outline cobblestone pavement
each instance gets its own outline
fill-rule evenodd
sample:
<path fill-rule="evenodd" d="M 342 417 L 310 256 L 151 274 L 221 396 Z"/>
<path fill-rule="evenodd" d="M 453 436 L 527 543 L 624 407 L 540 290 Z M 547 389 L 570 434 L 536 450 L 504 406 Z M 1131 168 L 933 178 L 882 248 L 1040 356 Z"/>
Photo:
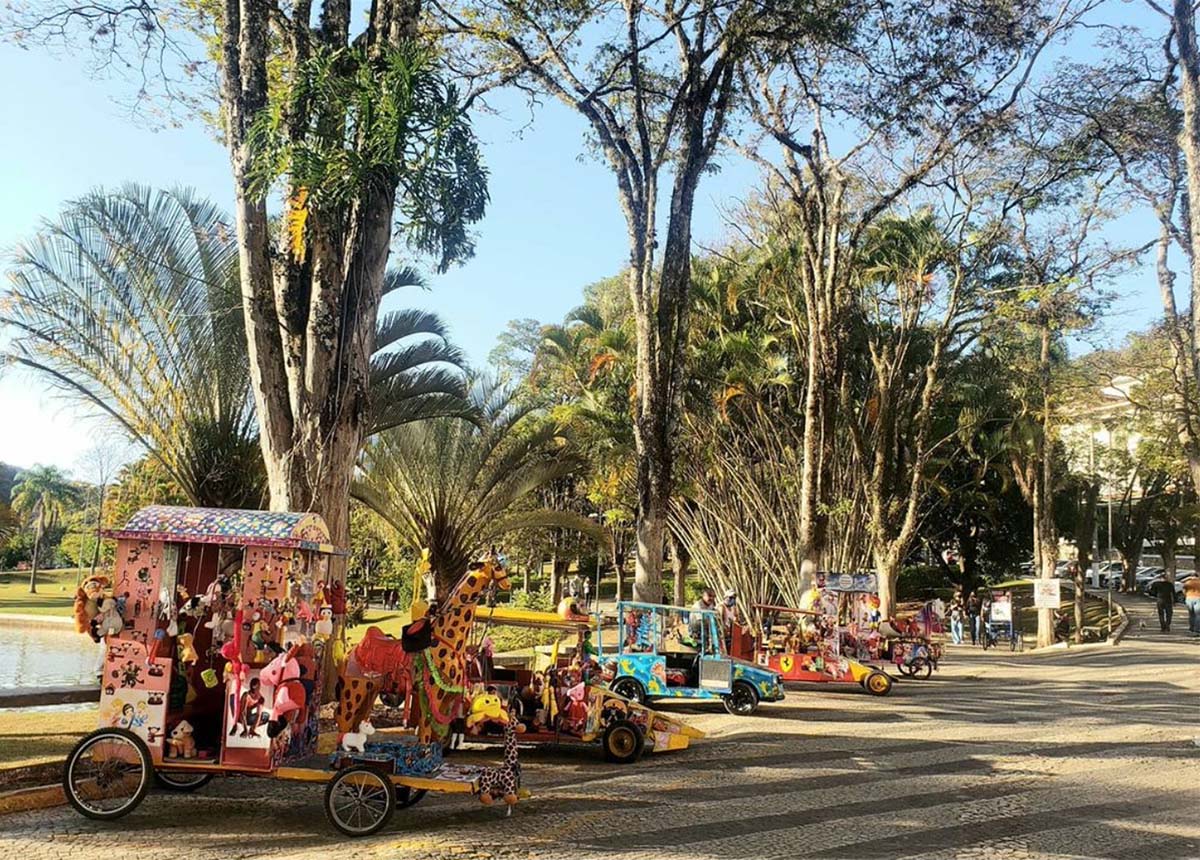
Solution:
<path fill-rule="evenodd" d="M 603 764 L 596 750 L 524 753 L 525 785 L 535 793 L 508 818 L 465 797 L 429 797 L 411 809 L 399 811 L 386 831 L 363 840 L 340 840 L 322 818 L 320 787 L 255 779 L 219 779 L 195 795 L 151 794 L 137 812 L 110 826 L 84 820 L 66 807 L 0 818 L 0 857 L 24 860 L 86 856 L 199 860 L 260 857 L 317 858 L 934 858 L 938 860 L 1056 858 L 1200 859 L 1200 729 L 1197 725 L 1200 640 L 1138 629 L 1119 647 L 1040 654 L 983 653 L 970 647 L 950 648 L 943 671 L 927 682 L 899 681 L 890 697 L 874 699 L 856 688 L 808 687 L 746 719 L 694 708 L 686 713 L 711 736 L 684 753 L 653 756 L 630 768 Z"/>

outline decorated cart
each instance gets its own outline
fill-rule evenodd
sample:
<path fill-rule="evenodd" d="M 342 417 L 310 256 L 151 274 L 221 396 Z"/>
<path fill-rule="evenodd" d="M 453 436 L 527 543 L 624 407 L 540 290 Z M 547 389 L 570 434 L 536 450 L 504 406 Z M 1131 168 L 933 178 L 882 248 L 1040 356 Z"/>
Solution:
<path fill-rule="evenodd" d="M 313 514 L 183 508 L 154 506 L 140 510 L 123 529 L 104 533 L 117 542 L 113 573 L 85 581 L 76 596 L 76 628 L 106 643 L 100 703 L 100 727 L 74 747 L 64 766 L 63 784 L 68 801 L 86 817 L 111 821 L 136 809 L 154 780 L 167 789 L 193 792 L 216 775 L 237 774 L 326 783 L 325 812 L 333 825 L 347 835 L 366 835 L 384 826 L 395 807 L 412 804 L 426 792 L 481 793 L 490 800 L 499 769 L 453 767 L 441 761 L 441 747 L 409 737 L 376 738 L 368 720 L 337 738 L 318 735 L 322 690 L 342 641 L 346 598 L 343 581 L 330 575 L 330 557 L 338 553 L 321 518 Z"/>

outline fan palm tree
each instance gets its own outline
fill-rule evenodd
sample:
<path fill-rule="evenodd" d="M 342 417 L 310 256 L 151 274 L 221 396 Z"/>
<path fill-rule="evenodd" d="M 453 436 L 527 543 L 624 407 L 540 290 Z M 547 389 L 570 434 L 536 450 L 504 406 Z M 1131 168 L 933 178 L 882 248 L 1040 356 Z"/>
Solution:
<path fill-rule="evenodd" d="M 351 494 L 381 516 L 411 550 L 430 549 L 430 562 L 440 594 L 451 586 L 476 556 L 514 531 L 532 528 L 562 528 L 578 530 L 604 540 L 601 526 L 579 514 L 536 507 L 536 491 L 577 470 L 582 464 L 556 424 L 536 414 L 515 399 L 514 390 L 482 380 L 473 385 L 468 398 L 478 415 L 475 422 L 449 417 L 410 423 L 383 432 L 368 443 L 360 460 L 360 473 Z"/>
<path fill-rule="evenodd" d="M 77 489 L 60 469 L 52 466 L 36 466 L 18 474 L 12 488 L 11 505 L 14 511 L 28 517 L 34 530 L 34 541 L 29 589 L 30 594 L 37 593 L 37 578 L 42 540 L 46 530 L 53 528 L 65 513 L 66 505 L 77 497 Z"/>
<path fill-rule="evenodd" d="M 193 504 L 218 507 L 259 507 L 265 495 L 265 478 L 252 397 L 234 231 L 228 219 L 217 207 L 185 190 L 157 191 L 130 184 L 117 192 L 97 191 L 70 205 L 56 223 L 47 223 L 39 236 L 18 249 L 9 293 L 0 304 L 0 319 L 18 332 L 8 348 L 8 360 L 36 371 L 58 389 L 111 417 L 132 438 L 158 459 Z M 461 355 L 446 342 L 444 327 L 434 315 L 416 310 L 381 315 L 372 373 L 371 432 L 432 415 L 463 413 Z M 421 281 L 410 268 L 389 273 L 384 293 Z"/>

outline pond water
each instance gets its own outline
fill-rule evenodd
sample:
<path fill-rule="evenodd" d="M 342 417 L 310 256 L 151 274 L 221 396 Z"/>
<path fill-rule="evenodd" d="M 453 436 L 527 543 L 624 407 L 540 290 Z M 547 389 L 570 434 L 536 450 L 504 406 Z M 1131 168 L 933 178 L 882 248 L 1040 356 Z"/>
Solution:
<path fill-rule="evenodd" d="M 71 624 L 24 626 L 5 623 L 0 625 L 0 688 L 57 686 L 95 683 L 96 671 L 101 655 L 102 645 L 93 643 L 90 637 L 76 633 Z"/>

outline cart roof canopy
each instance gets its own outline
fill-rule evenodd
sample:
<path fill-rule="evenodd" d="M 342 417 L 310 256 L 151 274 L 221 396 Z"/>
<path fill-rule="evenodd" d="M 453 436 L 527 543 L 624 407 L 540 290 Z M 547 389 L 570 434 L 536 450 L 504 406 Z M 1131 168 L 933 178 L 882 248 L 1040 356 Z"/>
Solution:
<path fill-rule="evenodd" d="M 490 623 L 497 626 L 505 626 L 570 631 L 587 630 L 594 626 L 594 616 L 585 621 L 566 619 L 556 613 L 512 608 L 503 606 L 495 607 L 479 607 L 476 613 L 476 623 Z"/>
<path fill-rule="evenodd" d="M 267 511 L 163 506 L 147 506 L 138 511 L 122 529 L 103 530 L 102 534 L 108 538 L 294 548 L 333 554 L 345 554 L 331 544 L 329 531 L 323 519 L 315 513 L 272 512 Z"/>

